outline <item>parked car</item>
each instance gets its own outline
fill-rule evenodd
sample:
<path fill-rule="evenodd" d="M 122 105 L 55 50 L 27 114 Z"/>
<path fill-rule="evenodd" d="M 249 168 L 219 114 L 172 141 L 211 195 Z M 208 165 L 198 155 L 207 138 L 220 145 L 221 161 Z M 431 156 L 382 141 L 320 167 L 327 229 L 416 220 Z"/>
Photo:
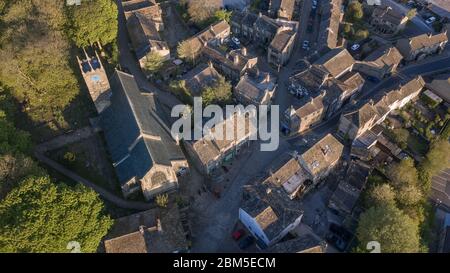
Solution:
<path fill-rule="evenodd" d="M 244 229 L 240 229 L 235 231 L 232 233 L 232 238 L 237 241 L 238 240 L 244 236 L 245 235 L 245 231 Z"/>
<path fill-rule="evenodd" d="M 317 7 L 317 0 L 312 0 L 312 9 L 316 9 Z"/>
<path fill-rule="evenodd" d="M 340 251 L 345 251 L 347 245 L 346 244 L 340 237 L 330 233 L 326 237 L 326 241 Z"/>
<path fill-rule="evenodd" d="M 367 80 L 374 83 L 378 83 L 380 80 L 378 78 L 371 76 L 367 76 Z"/>
<path fill-rule="evenodd" d="M 246 249 L 251 246 L 254 242 L 255 241 L 253 237 L 249 235 L 247 236 L 239 242 L 239 248 L 242 249 Z"/>
<path fill-rule="evenodd" d="M 426 20 L 425 21 L 426 23 L 430 25 L 434 23 L 436 20 L 437 19 L 433 16 L 431 17 L 430 17 Z"/>
<path fill-rule="evenodd" d="M 354 44 L 351 46 L 351 48 L 354 52 L 355 51 L 359 49 L 360 48 L 360 44 L 356 44 L 358 43 Z"/>
<path fill-rule="evenodd" d="M 307 40 L 306 39 L 303 43 L 302 48 L 305 49 L 309 49 L 310 42 Z"/>
<path fill-rule="evenodd" d="M 231 38 L 231 39 L 233 42 L 234 43 L 237 45 L 240 45 L 240 42 L 238 38 L 234 37 Z"/>

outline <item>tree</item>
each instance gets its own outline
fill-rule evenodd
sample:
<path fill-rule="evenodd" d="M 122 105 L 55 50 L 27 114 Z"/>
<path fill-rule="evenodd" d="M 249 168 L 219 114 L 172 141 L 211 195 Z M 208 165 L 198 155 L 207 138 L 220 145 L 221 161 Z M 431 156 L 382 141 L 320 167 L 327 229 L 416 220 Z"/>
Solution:
<path fill-rule="evenodd" d="M 217 11 L 220 9 L 221 1 L 201 0 L 190 0 L 188 4 L 188 13 L 191 19 L 194 23 L 198 25 L 202 25 L 206 23 L 212 19 Z"/>
<path fill-rule="evenodd" d="M 206 106 L 212 104 L 223 104 L 227 102 L 231 99 L 232 93 L 232 88 L 231 84 L 222 77 L 213 85 L 205 88 L 203 92 L 202 91 L 203 104 Z"/>
<path fill-rule="evenodd" d="M 398 205 L 402 208 L 408 207 L 415 206 L 423 199 L 423 196 L 421 191 L 417 186 L 413 185 L 403 185 L 396 190 L 396 199 L 398 203 Z"/>
<path fill-rule="evenodd" d="M 414 8 L 410 9 L 406 14 L 406 16 L 409 18 L 407 19 L 411 19 L 416 16 L 417 12 L 418 11 Z"/>
<path fill-rule="evenodd" d="M 407 129 L 400 128 L 398 129 L 394 129 L 393 131 L 394 135 L 394 139 L 397 144 L 403 149 L 406 149 L 408 141 L 409 135 L 409 133 Z"/>
<path fill-rule="evenodd" d="M 361 40 L 366 39 L 369 35 L 369 31 L 364 29 L 361 29 L 357 30 L 354 36 L 355 39 L 357 40 Z"/>
<path fill-rule="evenodd" d="M 421 172 L 427 172 L 429 175 L 431 177 L 437 174 L 444 169 L 449 167 L 450 157 L 450 144 L 447 139 L 439 138 L 431 143 L 430 148 L 423 161 L 420 166 Z"/>
<path fill-rule="evenodd" d="M 169 202 L 169 198 L 167 194 L 160 194 L 156 196 L 156 203 L 159 207 L 166 208 Z"/>
<path fill-rule="evenodd" d="M 47 121 L 54 118 L 54 113 L 62 111 L 79 93 L 78 83 L 69 61 L 70 46 L 62 29 L 66 23 L 64 13 L 64 1 L 44 0 L 40 1 L 19 0 L 11 1 L 4 9 L 0 20 L 4 28 L 0 40 L 0 81 L 11 89 L 11 93 L 18 102 L 22 104 L 24 109 L 33 121 Z"/>
<path fill-rule="evenodd" d="M 160 70 L 162 67 L 164 63 L 164 59 L 163 58 L 159 53 L 152 51 L 151 52 L 147 54 L 145 62 L 145 69 L 152 73 L 154 73 Z"/>
<path fill-rule="evenodd" d="M 26 179 L 8 194 L 5 199 L 0 202 L 0 252 L 68 252 L 67 246 L 69 242 L 76 241 L 80 243 L 82 252 L 95 252 L 101 240 L 106 234 L 112 224 L 112 220 L 103 214 L 103 205 L 97 194 L 92 190 L 80 185 L 72 188 L 64 184 L 53 184 L 48 176 L 40 177 L 33 176 Z"/>
<path fill-rule="evenodd" d="M 368 204 L 370 207 L 374 206 L 391 205 L 395 205 L 395 194 L 394 190 L 389 184 L 385 183 L 384 184 L 378 185 L 374 187 L 369 191 L 368 198 Z"/>
<path fill-rule="evenodd" d="M 187 61 L 191 62 L 195 64 L 195 61 L 199 53 L 200 49 L 197 45 L 190 40 L 185 40 L 179 44 L 177 48 L 177 52 L 178 56 L 186 61 Z"/>
<path fill-rule="evenodd" d="M 361 19 L 364 15 L 363 8 L 362 4 L 358 1 L 352 1 L 348 6 L 346 14 L 347 20 L 352 21 L 357 21 Z"/>
<path fill-rule="evenodd" d="M 92 0 L 90 1 L 82 1 L 80 6 L 75 6 L 77 5 L 67 7 L 68 19 L 68 32 L 69 36 L 77 46 L 82 47 L 91 45 L 95 42 L 99 42 L 106 44 L 113 42 L 117 38 L 118 26 L 117 20 L 118 12 L 115 1 L 111 0 Z"/>
<path fill-rule="evenodd" d="M 359 243 L 359 250 L 365 250 L 368 242 L 373 241 L 378 241 L 381 246 L 381 252 L 386 253 L 414 253 L 420 250 L 420 241 L 418 224 L 396 207 L 391 205 L 386 205 L 382 206 L 377 206 L 369 209 L 361 215 L 356 232 Z"/>
<path fill-rule="evenodd" d="M 394 188 L 398 189 L 402 187 L 402 186 L 411 185 L 415 186 L 418 185 L 418 173 L 414 165 L 414 161 L 410 158 L 408 158 L 403 160 L 398 163 L 394 163 L 387 171 L 387 175 L 391 181 Z"/>
<path fill-rule="evenodd" d="M 217 11 L 216 10 L 215 17 L 217 21 L 220 21 L 225 20 L 226 22 L 230 22 L 231 20 L 232 15 L 232 11 L 228 11 L 224 9 L 222 9 Z"/>
<path fill-rule="evenodd" d="M 30 137 L 28 133 L 20 130 L 17 130 L 12 123 L 6 120 L 6 114 L 0 110 L 0 154 L 13 153 L 19 152 L 24 153 L 28 152 L 31 147 Z"/>

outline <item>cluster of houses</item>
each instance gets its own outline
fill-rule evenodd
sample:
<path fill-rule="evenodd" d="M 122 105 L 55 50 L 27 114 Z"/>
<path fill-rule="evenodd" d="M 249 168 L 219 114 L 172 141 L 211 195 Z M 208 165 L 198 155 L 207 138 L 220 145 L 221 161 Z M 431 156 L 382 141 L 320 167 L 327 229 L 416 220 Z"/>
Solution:
<path fill-rule="evenodd" d="M 336 47 L 330 50 L 318 60 L 313 63 L 305 70 L 290 77 L 289 82 L 289 91 L 299 99 L 294 101 L 284 114 L 282 122 L 282 130 L 288 134 L 303 133 L 315 125 L 337 113 L 348 101 L 360 91 L 365 82 L 363 75 L 379 80 L 394 74 L 402 61 L 410 62 L 422 59 L 429 55 L 441 53 L 444 49 L 448 41 L 446 32 L 433 35 L 425 34 L 409 38 L 399 39 L 395 46 L 383 45 L 375 49 L 361 61 L 355 60 L 349 52 L 343 47 Z"/>
<path fill-rule="evenodd" d="M 277 159 L 270 166 L 270 171 L 261 179 L 254 181 L 245 187 L 239 213 L 239 220 L 257 240 L 258 246 L 263 249 L 269 248 L 269 252 L 274 248 L 280 248 L 277 243 L 289 233 L 298 228 L 303 215 L 302 204 L 293 199 L 301 198 L 325 178 L 338 164 L 343 152 L 344 146 L 333 135 L 328 134 L 302 154 L 286 154 Z M 282 242 L 283 245 L 291 245 L 306 240 L 303 236 Z M 323 241 L 315 239 L 315 247 L 320 247 L 323 251 Z"/>
<path fill-rule="evenodd" d="M 160 37 L 159 32 L 164 30 L 164 25 L 162 17 L 162 10 L 158 3 L 154 0 L 129 0 L 127 1 L 121 1 L 126 20 L 126 25 L 133 49 L 141 67 L 144 67 L 149 53 L 153 52 L 158 54 L 163 57 L 163 60 L 170 60 L 170 52 L 168 44 Z"/>
<path fill-rule="evenodd" d="M 309 129 L 324 119 L 333 115 L 355 94 L 360 91 L 365 81 L 358 72 L 352 71 L 356 62 L 345 48 L 339 47 L 331 50 L 318 60 L 309 66 L 309 68 L 293 76 L 289 80 L 289 91 L 298 98 L 286 111 L 283 116 L 282 123 L 282 130 L 286 133 L 301 133 Z"/>

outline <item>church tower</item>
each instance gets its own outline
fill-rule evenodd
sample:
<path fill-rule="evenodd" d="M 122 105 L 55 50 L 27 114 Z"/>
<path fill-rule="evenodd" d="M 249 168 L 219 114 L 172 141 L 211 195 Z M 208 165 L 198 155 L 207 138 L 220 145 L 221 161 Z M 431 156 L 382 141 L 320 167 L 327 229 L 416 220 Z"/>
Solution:
<path fill-rule="evenodd" d="M 91 97 L 99 114 L 110 105 L 110 101 L 111 91 L 110 86 L 105 69 L 104 68 L 96 51 L 95 53 L 95 57 L 89 57 L 85 50 L 83 49 L 85 55 L 85 59 L 81 60 L 77 55 L 77 58 L 80 68 L 82 74 L 89 91 Z"/>

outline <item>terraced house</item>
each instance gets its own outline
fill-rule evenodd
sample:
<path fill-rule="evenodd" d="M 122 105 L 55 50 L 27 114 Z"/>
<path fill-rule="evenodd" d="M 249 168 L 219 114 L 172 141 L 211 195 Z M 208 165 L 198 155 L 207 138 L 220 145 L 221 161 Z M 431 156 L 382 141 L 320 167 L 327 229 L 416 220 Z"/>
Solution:
<path fill-rule="evenodd" d="M 298 22 L 274 19 L 260 13 L 257 15 L 247 11 L 240 12 L 236 10 L 233 14 L 231 21 L 232 32 L 243 39 L 249 41 L 253 41 L 268 49 L 268 62 L 277 66 L 281 66 L 285 64 L 289 58 L 292 52 L 298 27 Z"/>
<path fill-rule="evenodd" d="M 261 105 L 270 105 L 273 96 L 277 87 L 276 77 L 272 75 L 268 72 L 260 72 L 258 69 L 254 72 L 250 72 L 242 76 L 240 80 L 234 89 L 234 93 L 239 102 L 245 105 L 251 104 L 256 106 Z"/>
<path fill-rule="evenodd" d="M 194 162 L 195 165 L 199 171 L 206 175 L 211 175 L 215 169 L 230 161 L 239 154 L 241 150 L 250 144 L 252 134 L 255 134 L 257 129 L 254 124 L 250 121 L 248 116 L 237 112 L 234 115 L 224 120 L 210 129 L 210 133 L 203 136 L 200 140 L 185 141 L 184 146 Z M 217 128 L 221 128 L 221 132 L 217 129 Z"/>
<path fill-rule="evenodd" d="M 355 61 L 345 48 L 335 48 L 326 54 L 307 69 L 293 76 L 289 80 L 288 90 L 297 97 L 289 108 L 285 112 L 281 122 L 282 130 L 287 134 L 304 132 L 324 119 L 330 117 L 346 103 L 356 93 L 363 87 L 364 80 L 359 73 L 352 71 Z"/>
<path fill-rule="evenodd" d="M 298 196 L 302 196 L 307 192 L 322 179 L 328 175 L 338 163 L 343 151 L 343 145 L 330 134 L 322 139 L 307 151 L 299 156 L 295 155 L 288 156 L 284 155 L 271 164 L 273 168 L 264 179 L 255 181 L 251 184 L 244 187 L 243 199 L 239 211 L 239 219 L 243 224 L 257 240 L 259 245 L 263 248 L 274 245 L 300 224 L 303 213 L 299 203 L 291 200 Z"/>
<path fill-rule="evenodd" d="M 370 24 L 377 33 L 384 35 L 394 35 L 398 33 L 404 29 L 409 18 L 393 9 L 389 6 L 378 6 L 373 10 L 370 21 Z"/>
<path fill-rule="evenodd" d="M 396 46 L 406 61 L 413 61 L 420 60 L 432 54 L 437 54 L 441 53 L 444 49 L 448 42 L 448 39 L 446 31 L 435 35 L 429 34 L 424 34 L 410 38 L 406 38 L 398 40 Z"/>
<path fill-rule="evenodd" d="M 404 85 L 401 85 L 391 90 L 386 91 L 382 96 L 365 104 L 359 109 L 342 114 L 339 124 L 339 133 L 349 139 L 353 140 L 363 136 L 366 133 L 370 134 L 370 129 L 376 125 L 381 123 L 393 110 L 401 108 L 409 102 L 417 97 L 425 85 L 423 77 L 419 76 Z"/>
<path fill-rule="evenodd" d="M 367 56 L 363 61 L 356 61 L 354 66 L 354 70 L 364 74 L 378 79 L 382 79 L 390 75 L 395 72 L 403 57 L 396 47 L 390 46 L 383 46 L 378 48 Z"/>

